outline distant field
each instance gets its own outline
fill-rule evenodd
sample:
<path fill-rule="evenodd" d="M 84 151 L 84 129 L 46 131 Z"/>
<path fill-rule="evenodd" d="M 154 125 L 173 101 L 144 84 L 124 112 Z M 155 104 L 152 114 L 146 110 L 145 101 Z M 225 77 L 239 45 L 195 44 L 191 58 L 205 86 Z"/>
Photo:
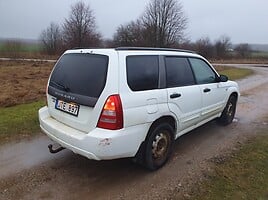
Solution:
<path fill-rule="evenodd" d="M 254 58 L 268 58 L 268 52 L 254 52 L 250 55 Z"/>
<path fill-rule="evenodd" d="M 22 52 L 39 52 L 43 49 L 42 48 L 40 44 L 21 44 L 19 48 L 19 51 Z M 5 44 L 6 43 L 0 43 L 0 51 L 3 52 L 7 51 L 8 50 Z"/>
<path fill-rule="evenodd" d="M 49 59 L 55 58 L 58 56 L 53 56 L 47 55 L 42 52 L 42 47 L 40 44 L 36 43 L 23 43 L 19 44 L 13 43 L 8 44 L 3 42 L 0 42 L 0 57 L 13 58 L 30 58 Z"/>
<path fill-rule="evenodd" d="M 0 98 L 0 107 L 4 107 L 11 106 L 19 104 L 34 102 L 40 100 L 45 99 L 45 90 L 48 78 L 54 63 L 42 62 L 13 61 L 0 61 L 0 81 L 1 79 L 0 89 L 1 93 Z"/>

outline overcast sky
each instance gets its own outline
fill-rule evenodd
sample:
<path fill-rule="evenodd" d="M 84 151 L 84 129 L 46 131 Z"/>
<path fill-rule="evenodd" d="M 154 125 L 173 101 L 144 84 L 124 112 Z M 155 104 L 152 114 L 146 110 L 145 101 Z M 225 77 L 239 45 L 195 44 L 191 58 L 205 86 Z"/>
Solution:
<path fill-rule="evenodd" d="M 184 10 L 189 22 L 187 32 L 188 37 L 193 41 L 205 36 L 209 36 L 213 41 L 223 35 L 228 35 L 233 43 L 249 43 L 268 44 L 268 0 L 224 0 L 219 1 L 215 0 L 181 0 Z M 60 24 L 69 16 L 70 9 L 70 5 L 74 4 L 77 0 L 0 0 L 0 38 L 15 38 L 38 39 L 40 32 L 48 26 L 52 21 Z M 141 16 L 149 0 L 84 0 L 85 3 L 89 3 L 94 12 L 99 30 L 105 38 L 112 38 L 116 28 L 120 25 L 136 19 Z"/>

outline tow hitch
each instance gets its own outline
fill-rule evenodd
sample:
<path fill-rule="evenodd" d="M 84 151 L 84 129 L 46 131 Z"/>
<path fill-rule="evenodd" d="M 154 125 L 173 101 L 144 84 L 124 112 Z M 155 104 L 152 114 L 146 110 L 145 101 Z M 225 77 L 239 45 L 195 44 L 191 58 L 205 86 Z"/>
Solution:
<path fill-rule="evenodd" d="M 50 153 L 54 154 L 59 152 L 65 149 L 64 147 L 59 146 L 55 149 L 53 149 L 53 144 L 49 144 L 48 146 L 48 150 L 49 148 Z"/>

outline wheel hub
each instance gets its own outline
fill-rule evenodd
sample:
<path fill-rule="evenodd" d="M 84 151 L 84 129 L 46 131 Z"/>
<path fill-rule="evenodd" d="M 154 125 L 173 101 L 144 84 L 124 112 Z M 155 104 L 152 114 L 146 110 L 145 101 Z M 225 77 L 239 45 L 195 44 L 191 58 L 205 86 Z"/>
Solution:
<path fill-rule="evenodd" d="M 227 110 L 227 114 L 228 116 L 232 116 L 233 112 L 233 104 L 231 103 L 229 103 Z"/>
<path fill-rule="evenodd" d="M 164 157 L 167 151 L 168 145 L 168 139 L 166 134 L 161 133 L 157 135 L 156 136 L 153 142 L 152 147 L 152 154 L 154 159 L 160 159 Z"/>

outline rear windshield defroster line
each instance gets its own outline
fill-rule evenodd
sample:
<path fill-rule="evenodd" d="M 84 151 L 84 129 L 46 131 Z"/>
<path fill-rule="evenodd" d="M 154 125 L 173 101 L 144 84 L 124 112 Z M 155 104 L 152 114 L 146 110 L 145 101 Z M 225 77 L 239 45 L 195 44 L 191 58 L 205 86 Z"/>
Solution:
<path fill-rule="evenodd" d="M 56 65 L 51 75 L 48 89 L 48 93 L 51 95 L 64 100 L 68 102 L 74 102 L 83 105 L 94 107 L 97 101 L 105 86 L 106 82 L 107 73 L 108 65 L 108 56 L 102 55 L 93 54 L 77 53 L 72 53 L 63 55 Z"/>

